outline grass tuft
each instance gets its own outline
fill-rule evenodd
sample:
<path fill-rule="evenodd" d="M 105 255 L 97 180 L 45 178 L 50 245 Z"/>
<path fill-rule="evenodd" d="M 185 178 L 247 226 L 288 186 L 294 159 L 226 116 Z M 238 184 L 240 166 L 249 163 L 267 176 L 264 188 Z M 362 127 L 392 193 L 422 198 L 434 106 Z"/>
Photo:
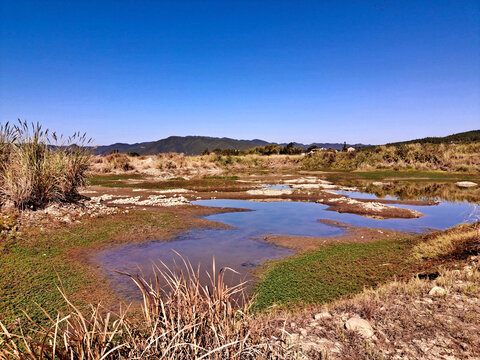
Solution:
<path fill-rule="evenodd" d="M 16 125 L 5 124 L 0 126 L 0 196 L 1 203 L 11 202 L 18 209 L 33 208 L 40 208 L 53 201 L 73 201 L 78 198 L 78 187 L 85 185 L 86 177 L 90 156 L 88 149 L 83 146 L 91 142 L 85 134 L 75 133 L 72 137 L 65 138 L 42 128 L 38 123 L 29 125 L 28 123 L 19 121 Z"/>
<path fill-rule="evenodd" d="M 418 260 L 432 260 L 441 257 L 445 257 L 454 255 L 461 250 L 464 251 L 469 251 L 464 247 L 469 247 L 473 244 L 480 244 L 480 229 L 477 224 L 476 228 L 474 227 L 466 231 L 460 227 L 457 227 L 449 231 L 443 232 L 430 238 L 426 241 L 420 243 L 413 248 L 413 256 Z"/>

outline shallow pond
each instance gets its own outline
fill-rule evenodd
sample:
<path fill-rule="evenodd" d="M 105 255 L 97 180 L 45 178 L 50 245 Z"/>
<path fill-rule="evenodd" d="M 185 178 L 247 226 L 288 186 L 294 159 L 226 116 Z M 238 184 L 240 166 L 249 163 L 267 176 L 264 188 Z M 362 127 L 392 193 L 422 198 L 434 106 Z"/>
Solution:
<path fill-rule="evenodd" d="M 346 196 L 351 198 L 364 199 L 378 199 L 378 198 L 375 194 L 356 191 L 338 191 L 334 190 L 336 191 L 330 191 L 333 193 Z M 387 195 L 381 199 L 392 200 L 398 200 L 398 198 L 393 196 Z"/>
<path fill-rule="evenodd" d="M 230 225 L 233 229 L 211 229 L 193 230 L 168 242 L 154 241 L 138 244 L 131 244 L 101 252 L 97 258 L 105 270 L 116 291 L 129 298 L 136 299 L 139 295 L 129 278 L 108 270 L 114 270 L 131 273 L 143 273 L 146 278 L 152 277 L 152 264 L 162 262 L 169 266 L 180 260 L 174 251 L 178 252 L 196 267 L 201 264 L 202 274 L 211 269 L 212 257 L 215 256 L 217 269 L 227 266 L 239 272 L 238 275 L 231 273 L 226 278 L 227 283 L 236 284 L 241 279 L 251 280 L 250 269 L 270 259 L 280 258 L 293 254 L 290 250 L 276 246 L 264 240 L 264 236 L 270 234 L 320 237 L 342 235 L 344 229 L 318 222 L 318 219 L 334 220 L 358 226 L 391 229 L 419 233 L 434 229 L 445 229 L 465 221 L 474 220 L 471 216 L 475 206 L 466 202 L 460 203 L 443 202 L 437 205 L 427 206 L 395 205 L 416 210 L 425 215 L 416 219 L 398 219 L 376 220 L 353 214 L 341 213 L 326 210 L 328 206 L 316 203 L 287 201 L 277 202 L 257 202 L 253 201 L 216 199 L 195 201 L 195 205 L 249 209 L 253 211 L 223 213 L 208 216 L 204 218 Z M 208 280 L 205 276 L 202 281 Z"/>

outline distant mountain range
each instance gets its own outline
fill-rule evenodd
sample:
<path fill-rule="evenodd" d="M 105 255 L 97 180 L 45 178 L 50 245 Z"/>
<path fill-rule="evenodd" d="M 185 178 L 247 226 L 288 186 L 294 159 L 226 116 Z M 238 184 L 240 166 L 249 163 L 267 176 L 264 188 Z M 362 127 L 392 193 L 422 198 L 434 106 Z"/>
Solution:
<path fill-rule="evenodd" d="M 431 143 L 435 144 L 446 143 L 459 143 L 480 141 L 480 130 L 474 130 L 470 131 L 457 133 L 443 137 L 428 137 L 417 139 L 400 142 L 386 144 L 389 145 L 396 145 L 416 143 Z"/>
<path fill-rule="evenodd" d="M 279 143 L 268 142 L 260 139 L 246 140 L 240 140 L 223 137 L 224 138 L 201 136 L 170 136 L 170 137 L 156 141 L 131 144 L 121 143 L 117 143 L 105 146 L 99 146 L 95 148 L 94 152 L 99 155 L 105 155 L 115 151 L 123 153 L 137 153 L 140 155 L 150 155 L 160 153 L 166 153 L 170 152 L 183 153 L 187 155 L 199 155 L 206 149 L 212 151 L 215 149 L 226 149 L 247 150 L 254 147 L 270 144 L 285 146 L 285 143 Z M 397 145 L 413 143 L 449 143 L 453 142 L 458 143 L 476 141 L 480 141 L 480 130 L 474 130 L 441 137 L 429 137 L 401 142 L 391 143 L 386 145 Z M 325 148 L 331 148 L 341 150 L 345 144 L 341 143 L 314 143 L 310 144 L 294 143 L 294 146 L 306 149 L 312 145 Z M 348 147 L 362 147 L 371 145 L 359 144 L 347 144 Z"/>
<path fill-rule="evenodd" d="M 269 144 L 286 145 L 269 142 L 260 139 L 248 140 L 240 140 L 228 138 L 223 138 L 200 136 L 187 136 L 183 137 L 177 136 L 170 136 L 170 137 L 156 141 L 131 144 L 121 143 L 117 143 L 110 145 L 96 147 L 94 152 L 99 155 L 105 155 L 115 151 L 123 153 L 137 153 L 141 155 L 150 155 L 160 153 L 166 153 L 170 152 L 183 153 L 187 155 L 199 155 L 206 149 L 212 151 L 215 149 L 226 149 L 247 150 L 253 147 L 262 146 Z M 295 146 L 300 146 L 306 149 L 313 144 L 319 147 L 332 148 L 340 150 L 345 145 L 342 143 L 316 143 L 307 145 L 299 143 L 294 143 Z M 355 147 L 364 146 L 363 144 L 346 145 Z"/>

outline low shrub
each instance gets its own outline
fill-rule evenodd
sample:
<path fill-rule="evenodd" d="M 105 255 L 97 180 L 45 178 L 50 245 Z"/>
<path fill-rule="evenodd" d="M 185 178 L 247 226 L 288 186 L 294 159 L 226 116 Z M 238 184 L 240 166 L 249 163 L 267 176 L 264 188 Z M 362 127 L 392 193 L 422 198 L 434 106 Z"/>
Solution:
<path fill-rule="evenodd" d="M 129 156 L 123 153 L 111 153 L 105 157 L 105 162 L 113 169 L 118 169 L 126 171 L 130 170 L 134 169 L 133 168 L 130 164 Z"/>
<path fill-rule="evenodd" d="M 187 167 L 187 162 L 185 157 L 183 153 L 160 153 L 156 155 L 156 167 L 161 170 L 166 170 L 181 169 Z"/>

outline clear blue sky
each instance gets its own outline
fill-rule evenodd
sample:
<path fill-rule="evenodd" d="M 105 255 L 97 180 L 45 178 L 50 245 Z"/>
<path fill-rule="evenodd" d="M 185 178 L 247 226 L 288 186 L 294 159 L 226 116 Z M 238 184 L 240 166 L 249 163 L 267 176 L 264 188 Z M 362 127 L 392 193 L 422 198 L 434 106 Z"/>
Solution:
<path fill-rule="evenodd" d="M 172 135 L 203 135 L 239 138 L 260 138 L 270 141 L 380 143 L 426 136 L 437 136 L 480 128 L 480 0 L 427 1 L 417 0 L 283 1 L 277 0 L 227 1 L 149 1 L 145 0 L 45 1 L 0 0 L 0 122 L 14 121 L 18 118 L 41 123 L 54 130 L 67 134 L 77 130 L 85 131 L 100 144 L 157 140 Z"/>

